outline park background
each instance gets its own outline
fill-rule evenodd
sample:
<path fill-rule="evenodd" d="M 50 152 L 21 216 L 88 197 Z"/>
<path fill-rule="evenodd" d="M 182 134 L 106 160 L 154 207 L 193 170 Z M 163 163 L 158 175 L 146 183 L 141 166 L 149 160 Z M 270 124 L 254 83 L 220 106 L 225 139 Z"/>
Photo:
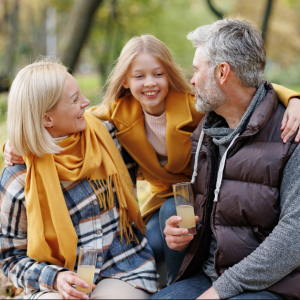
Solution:
<path fill-rule="evenodd" d="M 300 92 L 300 0 L 137 0 L 0 0 L 0 145 L 7 139 L 6 124 L 7 98 L 9 89 L 13 79 L 21 68 L 34 61 L 40 56 L 47 56 L 58 57 L 70 70 L 79 83 L 82 93 L 91 100 L 91 105 L 96 105 L 100 103 L 105 92 L 104 84 L 109 73 L 123 46 L 131 37 L 143 34 L 152 34 L 163 41 L 170 49 L 174 55 L 175 59 L 187 72 L 187 80 L 192 76 L 192 62 L 195 50 L 186 38 L 187 33 L 202 25 L 209 24 L 223 17 L 240 17 L 252 21 L 262 32 L 265 41 L 267 56 L 267 64 L 265 74 L 265 79 L 286 86 Z M 22 297 L 21 291 L 15 289 L 4 279 L 0 270 L 0 298 Z M 138 182 L 138 196 L 140 204 L 148 197 L 149 191 L 146 183 Z M 4 167 L 3 153 L 0 153 L 0 169 Z"/>

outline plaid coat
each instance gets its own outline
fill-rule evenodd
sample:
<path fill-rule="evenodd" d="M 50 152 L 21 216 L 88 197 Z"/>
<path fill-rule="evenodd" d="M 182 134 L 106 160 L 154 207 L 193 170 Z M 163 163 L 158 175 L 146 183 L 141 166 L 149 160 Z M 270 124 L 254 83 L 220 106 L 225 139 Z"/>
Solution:
<path fill-rule="evenodd" d="M 100 208 L 97 198 L 87 180 L 85 178 L 75 182 L 61 181 L 61 186 L 74 227 L 78 236 L 77 255 L 79 251 L 79 247 L 83 245 L 90 245 L 96 247 L 98 251 L 94 282 L 102 278 L 114 278 L 122 280 L 137 288 L 153 293 L 157 291 L 156 284 L 157 277 L 153 253 L 145 237 L 134 227 L 135 231 L 140 243 L 132 242 L 127 245 L 125 237 L 122 244 L 120 240 L 118 202 L 115 194 L 114 208 L 110 211 Z M 1 210 L 0 215 L 1 219 L 0 228 L 0 266 L 5 276 L 9 278 L 16 287 L 22 288 L 29 297 L 37 298 L 40 294 L 54 289 L 53 284 L 58 271 L 68 270 L 60 266 L 50 264 L 46 262 L 39 263 L 27 256 L 27 226 L 26 207 L 24 191 L 26 172 L 26 165 L 15 165 L 3 169 L 0 182 L 0 188 L 1 196 L 0 200 Z M 116 129 L 110 122 L 104 122 L 121 153 L 133 181 L 135 182 L 135 163 L 115 138 Z M 75 273 L 78 268 L 75 264 Z"/>

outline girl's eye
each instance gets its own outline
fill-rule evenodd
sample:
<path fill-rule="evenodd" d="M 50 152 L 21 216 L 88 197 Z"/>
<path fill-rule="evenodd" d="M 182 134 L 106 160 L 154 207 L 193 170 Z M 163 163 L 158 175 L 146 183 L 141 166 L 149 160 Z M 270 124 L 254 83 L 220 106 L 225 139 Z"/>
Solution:
<path fill-rule="evenodd" d="M 155 75 L 160 76 L 164 75 L 162 74 L 164 73 L 158 73 Z"/>

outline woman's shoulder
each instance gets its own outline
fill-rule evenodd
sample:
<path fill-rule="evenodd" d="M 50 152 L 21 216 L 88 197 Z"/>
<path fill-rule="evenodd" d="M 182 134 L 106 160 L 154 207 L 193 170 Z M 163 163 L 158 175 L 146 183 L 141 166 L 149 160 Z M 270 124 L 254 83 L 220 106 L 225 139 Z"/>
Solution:
<path fill-rule="evenodd" d="M 26 172 L 27 174 L 26 165 L 24 164 L 22 165 L 16 164 L 13 166 L 7 166 L 2 170 L 0 183 L 1 187 L 1 193 L 4 188 L 7 189 L 9 185 L 10 186 L 14 188 L 19 190 L 25 186 Z"/>

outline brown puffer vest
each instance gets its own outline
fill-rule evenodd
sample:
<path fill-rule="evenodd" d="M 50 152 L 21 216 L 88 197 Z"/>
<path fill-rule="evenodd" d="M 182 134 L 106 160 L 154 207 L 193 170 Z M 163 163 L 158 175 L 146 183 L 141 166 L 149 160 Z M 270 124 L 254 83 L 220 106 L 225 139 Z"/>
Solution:
<path fill-rule="evenodd" d="M 227 269 L 239 262 L 257 248 L 272 231 L 274 227 L 278 224 L 280 211 L 279 190 L 283 170 L 287 162 L 297 145 L 294 141 L 295 134 L 285 145 L 281 139 L 281 122 L 285 109 L 278 101 L 278 97 L 271 85 L 266 82 L 267 94 L 253 114 L 243 134 L 239 136 L 228 151 L 218 201 L 213 203 L 215 187 L 216 188 L 218 149 L 213 142 L 211 137 L 205 135 L 199 155 L 196 181 L 194 185 L 195 207 L 195 213 L 201 218 L 197 225 L 197 234 L 188 249 L 176 281 L 188 278 L 201 270 L 202 264 L 208 256 L 211 232 L 216 236 L 218 246 L 215 255 L 215 270 L 219 276 Z M 267 289 L 289 299 L 300 299 L 300 267 L 290 274 L 272 286 Z M 192 167 L 194 163 L 196 150 L 202 127 L 203 120 L 192 135 Z"/>

